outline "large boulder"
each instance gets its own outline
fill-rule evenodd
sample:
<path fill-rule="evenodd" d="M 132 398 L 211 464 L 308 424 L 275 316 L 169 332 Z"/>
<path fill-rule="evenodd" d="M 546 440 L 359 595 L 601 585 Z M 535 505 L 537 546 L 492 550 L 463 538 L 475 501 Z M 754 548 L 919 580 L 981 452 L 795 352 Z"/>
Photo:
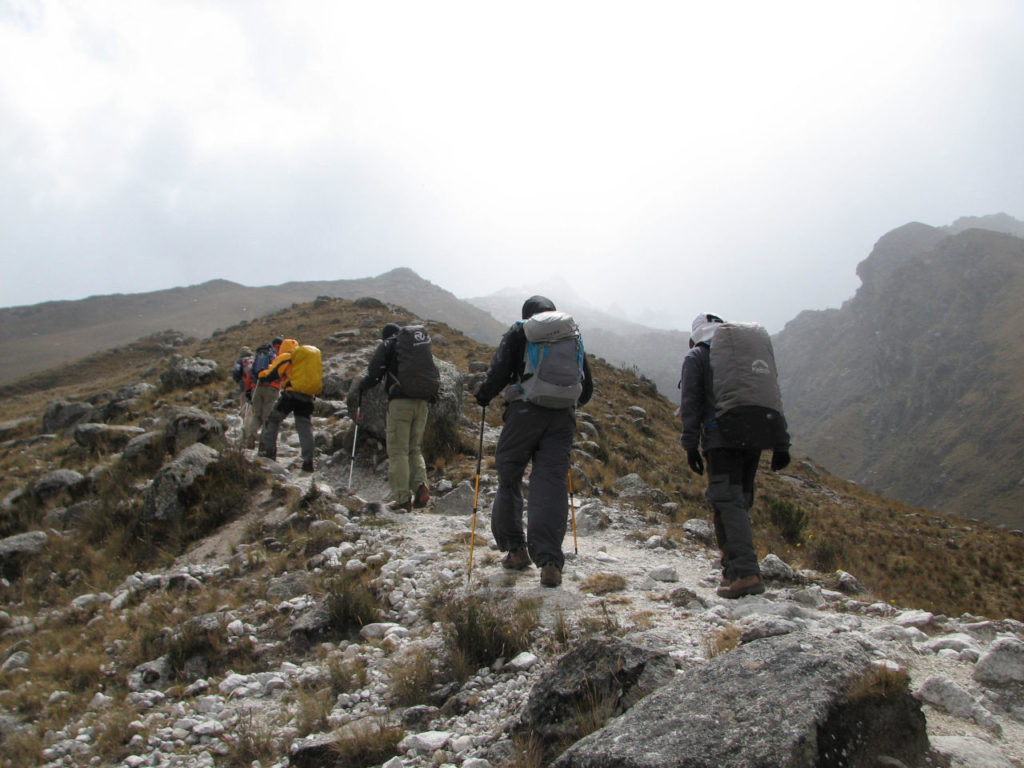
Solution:
<path fill-rule="evenodd" d="M 210 465 L 217 461 L 219 454 L 215 449 L 200 443 L 196 443 L 184 449 L 178 456 L 161 468 L 143 494 L 143 518 L 147 520 L 168 521 L 182 519 L 187 511 L 186 495 L 188 490 L 197 479 L 205 475 Z"/>
<path fill-rule="evenodd" d="M 31 531 L 0 539 L 0 573 L 4 578 L 13 579 L 19 575 L 25 563 L 31 559 L 39 556 L 46 544 L 48 538 L 46 533 L 42 531 Z"/>
<path fill-rule="evenodd" d="M 66 469 L 58 469 L 40 478 L 32 487 L 32 495 L 37 502 L 42 503 L 61 498 L 75 498 L 84 490 L 88 483 L 87 479 L 80 473 L 74 470 Z"/>
<path fill-rule="evenodd" d="M 47 406 L 42 417 L 41 432 L 46 434 L 59 432 L 82 422 L 90 421 L 95 407 L 89 403 L 80 401 L 68 401 L 60 400 L 50 402 Z"/>
<path fill-rule="evenodd" d="M 865 687 L 856 695 L 855 683 L 868 679 L 875 669 L 866 651 L 850 640 L 793 634 L 750 642 L 681 674 L 605 727 L 572 745 L 552 764 L 557 768 L 745 768 L 752 766 L 785 766 L 811 768 L 838 765 L 860 768 L 885 764 L 917 766 L 928 760 L 929 744 L 920 703 L 906 689 L 892 694 L 884 687 Z"/>
<path fill-rule="evenodd" d="M 110 425 L 102 423 L 84 422 L 76 425 L 72 431 L 72 437 L 77 444 L 95 452 L 105 452 L 121 450 L 133 438 L 143 434 L 146 430 L 136 427 L 128 426 Z"/>
<path fill-rule="evenodd" d="M 603 708 L 608 716 L 624 711 L 648 694 L 673 679 L 675 672 L 674 664 L 667 653 L 650 650 L 616 638 L 594 637 L 586 640 L 560 659 L 552 672 L 539 682 L 531 692 L 522 720 L 525 728 L 548 742 L 578 737 L 582 711 Z"/>
<path fill-rule="evenodd" d="M 173 454 L 177 454 L 188 446 L 197 443 L 207 443 L 213 438 L 221 436 L 223 432 L 223 427 L 217 419 L 208 413 L 200 409 L 191 407 L 174 407 L 169 410 L 166 418 L 165 437 L 168 451 Z"/>
<path fill-rule="evenodd" d="M 216 378 L 218 365 L 215 361 L 196 357 L 182 357 L 175 355 L 168 370 L 161 374 L 160 379 L 163 386 L 169 389 L 191 389 L 210 383 Z"/>
<path fill-rule="evenodd" d="M 464 376 L 455 364 L 434 357 L 434 361 L 440 375 L 440 387 L 435 401 L 430 404 L 428 413 L 427 430 L 436 429 L 445 433 L 456 432 L 461 419 L 464 389 Z M 359 433 L 360 439 L 374 438 L 382 443 L 386 443 L 387 399 L 384 385 L 383 383 L 363 393 L 360 401 L 357 387 L 352 387 L 347 396 L 347 403 L 350 414 L 356 414 L 358 407 L 360 414 Z"/>

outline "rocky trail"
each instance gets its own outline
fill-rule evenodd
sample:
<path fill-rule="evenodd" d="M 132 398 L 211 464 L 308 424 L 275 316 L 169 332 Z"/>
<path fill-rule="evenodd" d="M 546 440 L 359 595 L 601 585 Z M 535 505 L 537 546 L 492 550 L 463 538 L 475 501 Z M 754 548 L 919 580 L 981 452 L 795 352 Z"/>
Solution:
<path fill-rule="evenodd" d="M 563 547 L 568 554 L 561 588 L 543 588 L 536 568 L 510 574 L 490 545 L 489 510 L 496 479 L 491 469 L 482 472 L 472 576 L 467 573 L 474 490 L 469 483 L 434 482 L 429 507 L 402 515 L 386 509 L 386 468 L 368 455 L 357 456 L 352 493 L 348 493 L 349 455 L 318 456 L 314 474 L 301 474 L 296 435 L 287 427 L 282 431 L 277 463 L 249 457 L 303 498 L 316 497 L 328 513 L 300 522 L 272 489 L 264 491 L 250 512 L 195 545 L 164 571 L 134 574 L 112 594 L 85 595 L 65 610 L 82 621 L 134 621 L 152 600 L 175 589 L 214 594 L 258 578 L 260 598 L 191 618 L 187 622 L 224 635 L 223 643 L 248 647 L 264 671 L 210 674 L 200 658 L 186 662 L 185 684 L 176 684 L 167 658 L 154 659 L 131 672 L 124 701 L 98 690 L 87 712 L 48 734 L 43 754 L 48 768 L 101 764 L 95 748 L 104 714 L 119 708 L 131 713 L 125 766 L 332 766 L 351 740 L 385 724 L 403 729 L 396 754 L 376 763 L 387 768 L 522 766 L 522 736 L 574 718 L 564 692 L 569 654 L 583 648 L 590 655 L 567 673 L 594 682 L 610 664 L 620 695 L 603 744 L 601 731 L 578 743 L 557 761 L 559 766 L 702 765 L 792 764 L 791 746 L 820 731 L 821 709 L 803 710 L 786 695 L 812 700 L 797 684 L 817 685 L 814 675 L 786 679 L 784 660 L 791 657 L 813 670 L 884 668 L 909 672 L 911 691 L 920 702 L 932 751 L 927 764 L 987 768 L 1024 767 L 1024 624 L 1009 619 L 941 616 L 869 600 L 855 578 L 796 572 L 771 555 L 761 564 L 769 586 L 765 595 L 728 601 L 717 598 L 717 555 L 706 520 L 689 520 L 683 544 L 665 535 L 666 522 L 628 502 L 645 490 L 635 476 L 620 479 L 618 495 L 574 495 L 576 537 L 570 528 Z M 429 693 L 429 703 L 406 707 L 395 702 L 394 670 L 411 659 L 441 659 L 445 631 L 429 610 L 438 595 L 467 596 L 500 607 L 535 606 L 539 622 L 527 651 L 480 668 L 463 683 Z M 315 577 L 370 571 L 387 618 L 367 625 L 349 639 L 322 639 L 323 611 Z M 294 529 L 296 525 L 332 543 L 310 555 L 304 568 L 279 572 L 258 569 L 277 545 L 274 532 Z M 310 727 L 309 697 L 330 687 L 333 673 L 346 664 L 364 670 L 357 683 L 331 698 Z M 691 746 L 664 746 L 671 733 L 647 734 L 653 711 L 679 724 L 715 711 L 714 728 L 676 725 L 679 737 L 704 739 Z M 668 762 L 621 757 L 631 738 L 643 755 L 664 747 L 675 756 Z M 726 675 L 731 660 L 742 669 L 761 670 L 744 684 L 733 670 L 729 696 L 715 674 Z M 755 729 L 738 729 L 741 705 L 765 708 Z M 637 659 L 638 679 L 625 683 L 618 676 L 625 659 Z M 889 756 L 864 765 L 911 765 Z M 257 544 L 246 538 L 257 525 L 267 532 Z M 716 749 L 732 750 L 732 758 L 711 759 Z M 5 668 L 18 663 L 14 653 L 1 661 Z M 493 444 L 498 432 L 488 427 L 485 441 Z M 714 682 L 703 694 L 701 674 Z M 838 688 L 828 707 L 845 696 Z"/>

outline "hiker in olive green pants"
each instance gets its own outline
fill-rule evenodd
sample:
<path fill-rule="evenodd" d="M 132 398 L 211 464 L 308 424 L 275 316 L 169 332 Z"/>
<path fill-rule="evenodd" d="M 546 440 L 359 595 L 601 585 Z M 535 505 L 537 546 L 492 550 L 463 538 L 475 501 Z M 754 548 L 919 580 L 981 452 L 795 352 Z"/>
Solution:
<path fill-rule="evenodd" d="M 410 489 L 415 489 L 426 483 L 426 469 L 421 447 L 428 414 L 428 404 L 426 400 L 406 398 L 395 398 L 389 401 L 386 433 L 390 486 L 394 499 L 400 503 L 408 501 L 412 495 Z"/>

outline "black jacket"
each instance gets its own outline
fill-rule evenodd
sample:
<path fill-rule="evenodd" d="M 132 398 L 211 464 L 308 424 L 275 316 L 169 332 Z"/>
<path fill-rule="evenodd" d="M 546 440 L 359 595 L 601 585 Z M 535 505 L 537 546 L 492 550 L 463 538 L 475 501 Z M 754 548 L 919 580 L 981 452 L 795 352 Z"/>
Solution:
<path fill-rule="evenodd" d="M 385 378 L 387 395 L 389 400 L 398 397 L 405 397 L 397 388 L 397 356 L 396 352 L 397 336 L 392 336 L 379 343 L 369 364 L 367 374 L 361 385 L 364 390 L 376 386 L 381 380 Z"/>

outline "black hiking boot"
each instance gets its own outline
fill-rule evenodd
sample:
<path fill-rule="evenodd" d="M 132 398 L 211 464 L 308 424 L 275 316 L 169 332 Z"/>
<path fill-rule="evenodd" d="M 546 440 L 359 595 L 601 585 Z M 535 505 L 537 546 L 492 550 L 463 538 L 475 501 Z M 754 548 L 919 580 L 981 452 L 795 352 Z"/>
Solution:
<path fill-rule="evenodd" d="M 313 460 L 309 460 L 302 463 L 301 471 L 306 473 L 310 473 L 314 472 Z"/>
<path fill-rule="evenodd" d="M 526 548 L 527 547 L 523 546 L 513 550 L 510 550 L 502 560 L 502 567 L 509 570 L 523 570 L 529 567 L 532 563 Z"/>

